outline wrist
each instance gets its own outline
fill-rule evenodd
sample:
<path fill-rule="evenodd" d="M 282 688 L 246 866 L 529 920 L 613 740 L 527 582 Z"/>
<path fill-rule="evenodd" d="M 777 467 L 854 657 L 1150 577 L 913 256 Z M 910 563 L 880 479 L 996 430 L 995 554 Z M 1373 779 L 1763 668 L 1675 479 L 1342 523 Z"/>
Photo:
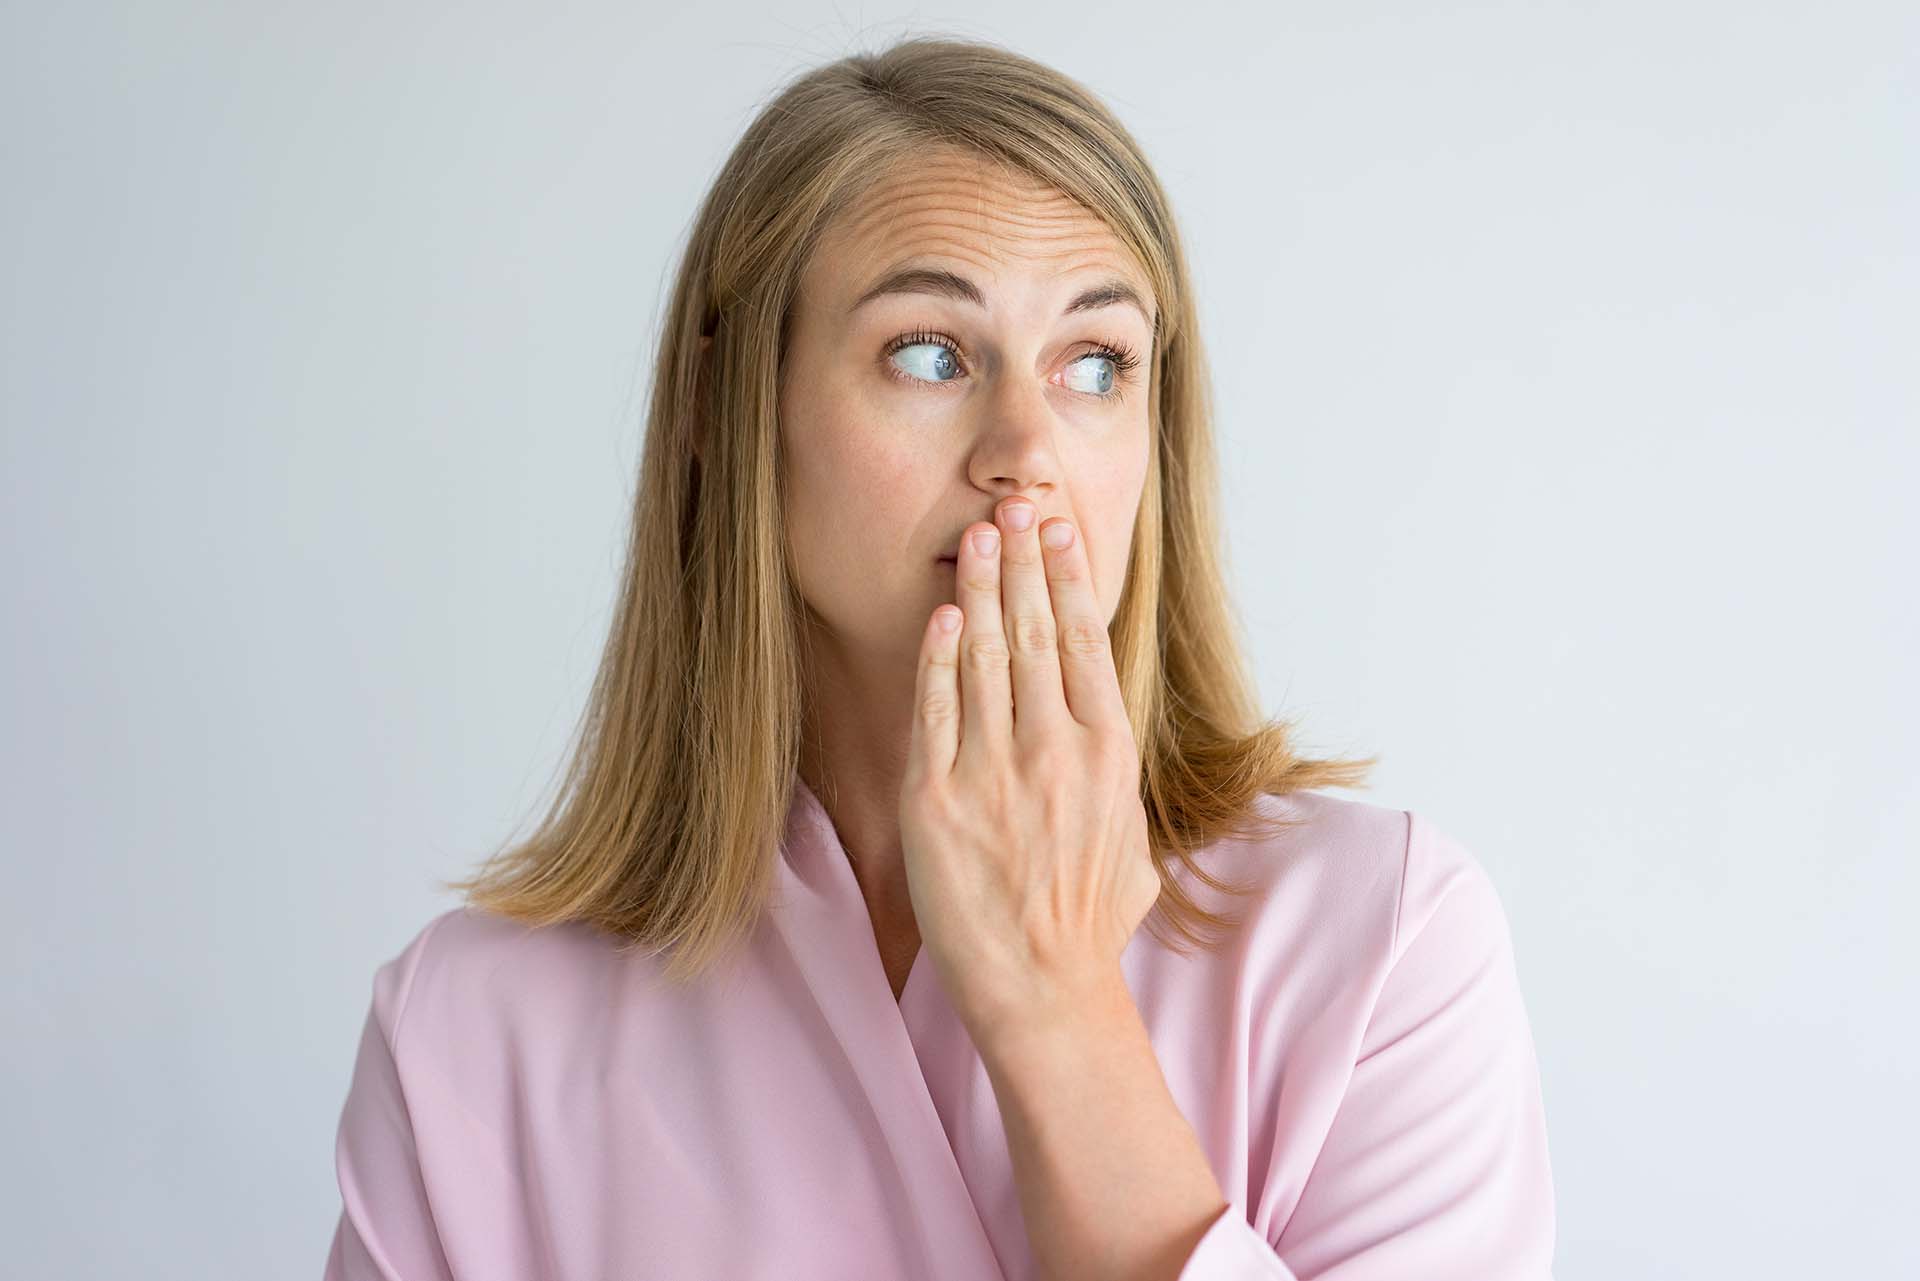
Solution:
<path fill-rule="evenodd" d="M 1115 1037 L 1144 1032 L 1132 995 L 1116 962 L 1107 968 L 1075 976 L 1058 976 L 1036 983 L 1018 999 L 1003 1003 L 990 1014 L 980 1016 L 970 1030 L 975 1045 L 990 1073 L 1015 1069 L 1025 1065 L 1070 1064 L 1083 1059 L 1088 1046 L 1110 1044 Z"/>

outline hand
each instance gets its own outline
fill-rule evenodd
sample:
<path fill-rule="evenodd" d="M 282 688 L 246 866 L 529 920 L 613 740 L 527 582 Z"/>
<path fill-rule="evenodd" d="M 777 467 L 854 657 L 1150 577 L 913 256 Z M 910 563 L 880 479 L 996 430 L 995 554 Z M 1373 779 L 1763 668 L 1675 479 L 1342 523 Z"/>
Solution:
<path fill-rule="evenodd" d="M 1046 522 L 1073 535 L 1065 549 L 1043 548 L 1040 529 L 1015 530 L 1006 522 L 1009 509 L 1033 504 L 1015 497 L 998 508 L 1001 548 L 983 553 L 973 541 L 985 522 L 968 527 L 956 558 L 958 630 L 941 628 L 955 608 L 943 604 L 928 621 L 919 658 L 912 737 L 899 804 L 906 875 L 919 932 L 953 1005 L 977 1043 L 1007 1025 L 1059 1015 L 1119 976 L 1119 955 L 1161 892 L 1139 791 L 1139 758 L 1113 663 L 1105 619 L 1093 591 L 1083 542 L 1063 518 Z"/>

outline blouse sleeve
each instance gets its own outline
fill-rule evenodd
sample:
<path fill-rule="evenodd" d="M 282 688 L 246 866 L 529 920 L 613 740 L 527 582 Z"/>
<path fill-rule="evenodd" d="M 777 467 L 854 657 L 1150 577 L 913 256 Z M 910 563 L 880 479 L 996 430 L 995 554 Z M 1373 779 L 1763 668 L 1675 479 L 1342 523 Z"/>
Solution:
<path fill-rule="evenodd" d="M 422 1172 L 408 1096 L 396 1059 L 397 1030 L 426 939 L 433 927 L 429 926 L 406 950 L 376 970 L 371 1005 L 362 1033 L 352 1077 L 340 1120 L 335 1152 L 342 1207 L 324 1272 L 324 1281 L 454 1281 L 440 1240 Z"/>
<path fill-rule="evenodd" d="M 1251 1226 L 1245 1205 L 1231 1204 L 1203 1235 L 1178 1278 L 1186 1281 L 1551 1281 L 1555 1210 L 1538 1064 L 1519 985 L 1507 918 L 1490 878 L 1465 850 L 1416 814 L 1412 815 L 1391 963 L 1361 1042 L 1346 1091 L 1297 1202 L 1274 1242 Z"/>

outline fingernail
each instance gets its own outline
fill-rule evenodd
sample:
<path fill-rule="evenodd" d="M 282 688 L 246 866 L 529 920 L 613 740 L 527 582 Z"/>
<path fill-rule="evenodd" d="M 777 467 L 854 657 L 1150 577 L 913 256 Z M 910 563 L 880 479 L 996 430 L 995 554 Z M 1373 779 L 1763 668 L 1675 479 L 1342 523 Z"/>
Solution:
<path fill-rule="evenodd" d="M 1042 533 L 1042 539 L 1046 546 L 1056 550 L 1065 548 L 1071 544 L 1073 537 L 1073 530 L 1070 523 L 1062 521 L 1046 527 Z"/>
<path fill-rule="evenodd" d="M 1010 505 L 1003 509 L 1003 517 L 1008 527 L 1016 531 L 1025 531 L 1033 522 L 1035 510 L 1032 505 L 1023 502 Z"/>
<path fill-rule="evenodd" d="M 977 551 L 983 555 L 993 555 L 997 548 L 999 539 L 997 532 L 989 530 L 975 532 L 972 541 Z"/>

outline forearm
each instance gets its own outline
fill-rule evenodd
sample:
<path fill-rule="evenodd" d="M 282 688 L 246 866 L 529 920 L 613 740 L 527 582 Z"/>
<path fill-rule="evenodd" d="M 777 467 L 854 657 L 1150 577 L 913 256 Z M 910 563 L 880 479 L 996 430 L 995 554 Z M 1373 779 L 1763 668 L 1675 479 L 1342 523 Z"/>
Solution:
<path fill-rule="evenodd" d="M 1072 1014 L 1010 1027 L 979 1047 L 1002 1114 L 1022 1212 L 1040 1278 L 1098 1277 L 1124 1281 L 1174 1281 L 1203 1233 L 1228 1205 L 1194 1133 L 1174 1102 L 1131 994 L 1117 969 Z"/>

